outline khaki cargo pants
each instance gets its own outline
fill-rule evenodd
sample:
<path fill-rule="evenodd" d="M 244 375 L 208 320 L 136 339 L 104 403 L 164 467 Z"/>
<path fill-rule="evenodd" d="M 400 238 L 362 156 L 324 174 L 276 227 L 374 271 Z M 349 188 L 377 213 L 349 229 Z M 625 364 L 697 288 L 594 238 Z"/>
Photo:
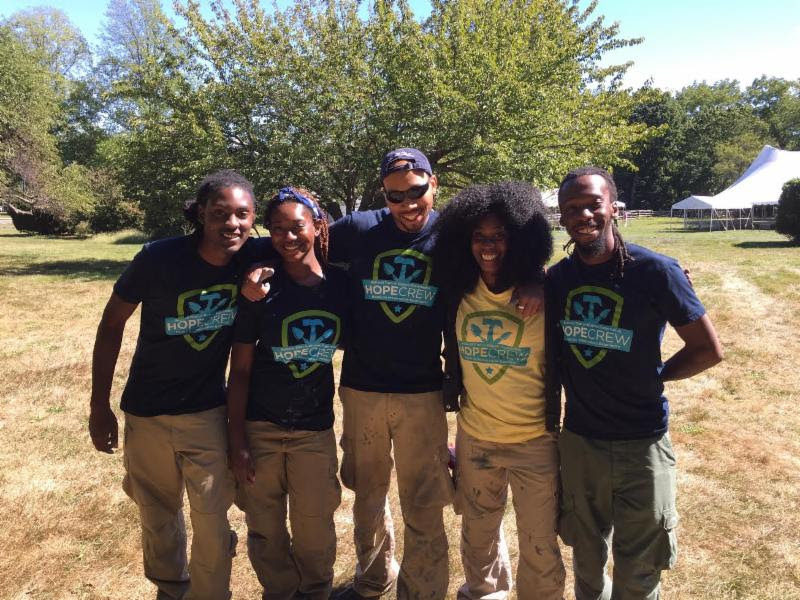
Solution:
<path fill-rule="evenodd" d="M 235 553 L 236 537 L 229 525 L 227 512 L 232 503 L 234 491 L 233 477 L 228 467 L 227 450 L 226 409 L 222 407 L 191 414 L 142 417 L 126 414 L 124 434 L 124 459 L 126 474 L 123 483 L 124 490 L 136 503 L 140 512 L 145 575 L 158 587 L 157 600 L 220 600 L 231 598 L 229 588 L 232 557 Z M 188 495 L 193 533 L 191 556 L 187 569 L 186 534 L 182 510 L 184 487 Z"/>
<path fill-rule="evenodd" d="M 661 571 L 673 567 L 677 557 L 675 493 L 676 487 L 675 458 L 668 432 L 656 437 L 639 440 L 606 441 L 587 438 L 564 430 L 560 437 L 563 495 L 559 532 L 565 544 L 572 546 L 576 600 L 658 600 Z M 610 548 L 614 559 L 613 582 L 605 572 Z"/>
<path fill-rule="evenodd" d="M 502 600 L 508 597 L 512 584 L 509 559 L 502 526 L 510 484 L 516 518 L 519 549 L 516 590 L 519 600 L 561 600 L 564 592 L 565 571 L 557 540 L 559 469 L 557 438 L 548 433 L 523 443 L 499 443 L 480 440 L 468 434 L 459 425 L 456 443 L 456 464 L 457 478 L 456 505 L 462 515 L 461 553 L 466 582 L 458 591 L 459 600 Z"/>
<path fill-rule="evenodd" d="M 448 545 L 443 522 L 443 507 L 453 501 L 453 484 L 448 470 L 447 425 L 440 392 L 405 394 L 365 392 L 342 386 L 339 393 L 344 407 L 341 445 L 344 452 L 341 473 L 342 484 L 355 492 L 353 511 L 355 543 L 358 561 L 354 582 L 354 590 L 365 597 L 376 597 L 388 592 L 397 578 L 397 600 L 422 598 L 440 600 L 446 597 L 448 585 Z M 403 557 L 399 569 L 395 560 L 393 524 L 387 501 L 392 465 L 396 468 L 401 509 L 405 525 Z"/>
<path fill-rule="evenodd" d="M 249 559 L 263 588 L 262 600 L 290 600 L 298 596 L 308 600 L 327 600 L 331 591 L 336 553 L 336 539 L 334 513 L 340 502 L 341 490 L 337 477 L 336 443 L 333 428 L 322 431 L 287 430 L 267 421 L 246 421 L 246 432 L 255 470 L 255 483 L 238 487 L 236 503 L 245 512 L 248 529 L 247 547 Z M 291 528 L 291 539 L 287 527 L 287 495 Z"/>

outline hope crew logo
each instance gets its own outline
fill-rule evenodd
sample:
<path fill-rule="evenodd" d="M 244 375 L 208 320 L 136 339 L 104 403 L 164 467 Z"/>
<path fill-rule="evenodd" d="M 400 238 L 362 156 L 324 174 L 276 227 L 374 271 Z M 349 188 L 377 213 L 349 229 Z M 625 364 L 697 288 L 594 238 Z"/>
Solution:
<path fill-rule="evenodd" d="M 479 376 L 491 385 L 503 377 L 509 366 L 526 366 L 532 349 L 519 346 L 524 330 L 524 324 L 522 319 L 502 311 L 479 311 L 466 315 L 462 323 L 460 339 L 458 343 L 460 356 L 465 360 L 473 363 L 472 367 Z"/>
<path fill-rule="evenodd" d="M 438 291 L 437 287 L 429 285 L 432 265 L 431 258 L 424 254 L 410 249 L 394 249 L 380 254 L 374 259 L 372 280 L 362 280 L 366 299 L 378 301 L 385 314 L 395 323 L 400 323 L 414 312 L 417 306 L 432 306 Z"/>
<path fill-rule="evenodd" d="M 331 362 L 341 335 L 341 322 L 338 316 L 326 311 L 316 310 L 306 310 L 288 316 L 282 321 L 281 346 L 272 346 L 273 357 L 277 361 L 288 365 L 295 379 L 299 379 L 307 376 L 319 368 L 321 364 L 327 364 Z"/>
<path fill-rule="evenodd" d="M 564 336 L 577 359 L 586 368 L 590 368 L 602 361 L 610 349 L 629 353 L 634 331 L 618 327 L 622 311 L 624 300 L 620 295 L 608 289 L 592 286 L 582 286 L 571 291 L 567 297 L 565 309 L 565 319 L 560 322 Z"/>
<path fill-rule="evenodd" d="M 232 284 L 221 284 L 204 289 L 187 291 L 178 296 L 177 305 L 178 316 L 165 318 L 165 335 L 174 336 L 181 335 L 194 350 L 202 351 L 211 343 L 221 328 L 233 325 L 236 314 L 237 285 Z"/>

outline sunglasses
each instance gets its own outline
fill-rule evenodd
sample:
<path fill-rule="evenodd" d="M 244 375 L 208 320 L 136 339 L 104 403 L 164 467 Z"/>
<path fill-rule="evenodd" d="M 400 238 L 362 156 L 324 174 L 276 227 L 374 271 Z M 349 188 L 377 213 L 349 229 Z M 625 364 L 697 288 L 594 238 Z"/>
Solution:
<path fill-rule="evenodd" d="M 403 202 L 407 199 L 415 200 L 421 198 L 428 191 L 430 182 L 428 180 L 425 184 L 411 187 L 404 191 L 383 191 L 386 200 L 394 204 L 399 204 Z"/>

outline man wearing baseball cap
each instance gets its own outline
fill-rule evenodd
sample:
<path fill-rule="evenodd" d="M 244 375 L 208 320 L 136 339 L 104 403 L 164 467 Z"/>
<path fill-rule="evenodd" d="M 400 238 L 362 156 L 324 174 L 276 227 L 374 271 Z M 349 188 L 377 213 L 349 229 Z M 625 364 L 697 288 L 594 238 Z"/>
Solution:
<path fill-rule="evenodd" d="M 415 148 L 398 148 L 384 155 L 380 168 L 386 207 L 380 210 L 358 211 L 337 220 L 330 228 L 329 261 L 348 264 L 353 320 L 343 360 L 339 393 L 343 406 L 342 464 L 340 473 L 343 485 L 354 491 L 354 535 L 358 562 L 353 584 L 335 597 L 341 599 L 373 598 L 386 594 L 397 581 L 397 598 L 445 599 L 448 586 L 448 545 L 443 523 L 443 507 L 452 502 L 454 490 L 448 469 L 447 428 L 445 412 L 458 407 L 444 407 L 442 398 L 441 337 L 445 317 L 436 285 L 431 257 L 434 243 L 432 226 L 438 214 L 432 209 L 438 183 L 426 156 Z M 387 501 L 392 466 L 396 471 L 401 510 L 405 525 L 403 557 L 399 565 L 395 559 L 393 523 Z M 258 299 L 253 281 L 261 277 L 254 270 L 242 290 L 249 299 Z"/>
<path fill-rule="evenodd" d="M 399 148 L 384 155 L 380 170 L 386 209 L 355 212 L 337 221 L 331 228 L 331 261 L 350 263 L 354 317 L 350 340 L 345 350 L 339 392 L 344 408 L 341 476 L 343 484 L 355 492 L 354 513 L 355 539 L 358 561 L 353 587 L 344 597 L 376 597 L 388 591 L 397 577 L 397 598 L 445 598 L 448 584 L 448 549 L 442 514 L 443 507 L 452 502 L 453 489 L 448 470 L 447 427 L 442 400 L 441 337 L 444 315 L 433 276 L 431 227 L 438 214 L 432 209 L 438 183 L 426 156 L 415 148 Z M 393 453 L 405 530 L 403 558 L 399 567 L 393 556 L 394 534 L 387 500 Z"/>

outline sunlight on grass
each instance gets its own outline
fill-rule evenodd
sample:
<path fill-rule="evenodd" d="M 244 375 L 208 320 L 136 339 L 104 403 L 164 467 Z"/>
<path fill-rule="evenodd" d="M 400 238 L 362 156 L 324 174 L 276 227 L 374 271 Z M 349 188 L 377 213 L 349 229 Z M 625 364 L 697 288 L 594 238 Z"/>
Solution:
<path fill-rule="evenodd" d="M 800 312 L 800 248 L 789 247 L 782 237 L 767 231 L 683 233 L 669 219 L 643 219 L 619 228 L 626 239 L 675 257 L 692 272 L 692 279 L 725 344 L 726 362 L 694 379 L 667 384 L 672 410 L 672 434 L 679 461 L 680 558 L 675 570 L 665 573 L 663 595 L 666 599 L 800 599 L 800 417 L 795 369 L 789 358 L 800 355 L 800 340 L 787 332 L 787 320 Z M 137 510 L 121 490 L 122 454 L 102 455 L 92 449 L 86 429 L 94 333 L 113 282 L 146 239 L 133 231 L 78 240 L 27 236 L 6 228 L 0 231 L 0 321 L 4 392 L 0 400 L 0 528 L 0 598 L 153 598 L 155 589 L 142 576 Z M 346 490 L 335 517 L 339 541 L 335 584 L 345 584 L 353 574 L 355 558 L 352 541 L 352 493 Z M 239 554 L 234 560 L 233 585 L 235 598 L 257 598 L 261 591 L 246 557 L 244 515 L 234 507 L 229 514 L 240 539 Z M 460 523 L 449 507 L 444 510 L 450 545 L 451 584 L 449 598 L 454 598 L 462 576 L 459 554 Z M 139 318 L 135 315 L 127 328 L 114 385 L 112 403 L 117 406 L 135 344 Z M 517 557 L 514 517 L 510 504 L 504 522 L 513 562 Z M 395 482 L 390 499 L 398 535 L 398 557 L 402 551 L 402 528 Z M 681 341 L 670 328 L 664 339 L 664 354 L 680 349 Z M 564 255 L 565 233 L 556 231 L 555 261 Z M 455 434 L 454 417 L 449 415 L 450 431 Z M 570 573 L 569 549 L 563 549 Z"/>

